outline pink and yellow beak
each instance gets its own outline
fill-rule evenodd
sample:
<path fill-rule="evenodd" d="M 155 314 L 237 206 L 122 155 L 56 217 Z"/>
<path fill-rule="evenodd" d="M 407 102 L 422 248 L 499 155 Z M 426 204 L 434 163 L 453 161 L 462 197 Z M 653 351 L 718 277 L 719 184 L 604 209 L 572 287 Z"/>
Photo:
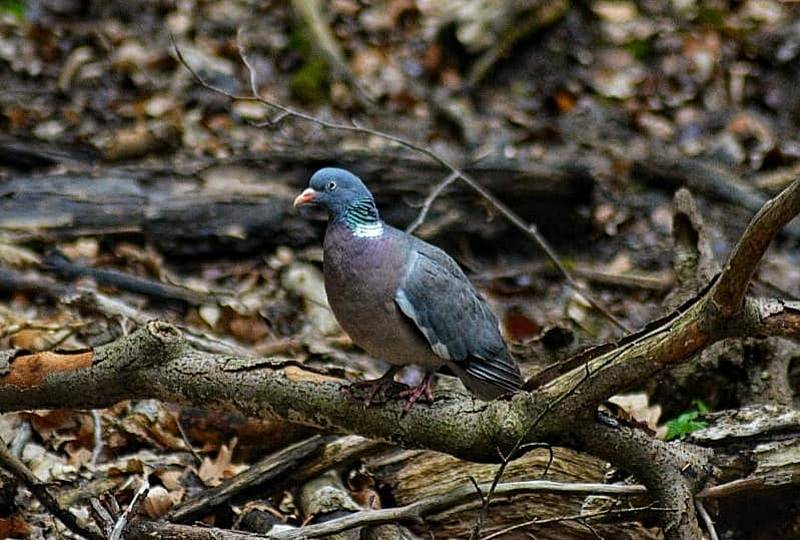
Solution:
<path fill-rule="evenodd" d="M 295 210 L 299 207 L 308 204 L 313 203 L 317 195 L 317 191 L 311 188 L 307 188 L 294 199 L 293 203 L 293 207 Z"/>

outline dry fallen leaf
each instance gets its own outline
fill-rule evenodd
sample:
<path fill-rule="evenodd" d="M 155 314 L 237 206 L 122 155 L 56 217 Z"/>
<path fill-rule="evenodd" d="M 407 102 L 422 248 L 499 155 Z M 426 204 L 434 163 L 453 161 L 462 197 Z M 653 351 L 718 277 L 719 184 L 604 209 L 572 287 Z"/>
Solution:
<path fill-rule="evenodd" d="M 662 410 L 660 405 L 649 406 L 649 396 L 645 393 L 635 393 L 633 394 L 623 394 L 612 396 L 608 401 L 618 406 L 628 414 L 633 419 L 638 422 L 646 425 L 655 432 L 658 427 L 658 423 Z"/>
<path fill-rule="evenodd" d="M 164 486 L 164 487 L 170 491 L 177 491 L 183 489 L 182 479 L 184 475 L 184 470 L 171 469 L 169 470 L 161 470 L 154 473 Z"/>
<path fill-rule="evenodd" d="M 28 538 L 33 532 L 31 528 L 23 518 L 17 515 L 13 515 L 5 518 L 0 518 L 0 538 Z"/>
<path fill-rule="evenodd" d="M 226 445 L 221 446 L 215 459 L 204 458 L 202 463 L 198 471 L 198 475 L 203 482 L 209 486 L 215 486 L 220 484 L 223 479 L 232 477 L 248 468 L 248 466 L 243 464 L 236 465 L 231 462 L 233 451 L 236 445 L 237 440 L 235 438 L 231 441 L 230 446 Z"/>
<path fill-rule="evenodd" d="M 175 503 L 170 494 L 164 486 L 155 486 L 150 489 L 143 503 L 143 509 L 150 519 L 157 519 L 165 515 L 172 507 Z"/>
<path fill-rule="evenodd" d="M 503 318 L 503 328 L 511 340 L 518 342 L 522 342 L 533 338 L 541 333 L 541 326 L 534 320 L 524 312 L 522 308 L 514 306 L 507 310 Z"/>

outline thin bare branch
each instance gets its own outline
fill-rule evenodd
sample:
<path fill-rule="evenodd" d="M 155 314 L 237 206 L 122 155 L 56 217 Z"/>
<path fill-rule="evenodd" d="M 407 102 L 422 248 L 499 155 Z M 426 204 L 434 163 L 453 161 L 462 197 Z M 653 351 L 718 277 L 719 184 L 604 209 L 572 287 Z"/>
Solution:
<path fill-rule="evenodd" d="M 143 475 L 142 483 L 126 509 L 118 519 L 109 537 L 109 540 L 123 540 L 126 529 L 130 521 L 132 515 L 137 511 L 139 506 L 143 503 L 146 498 L 150 488 L 147 471 Z"/>
<path fill-rule="evenodd" d="M 430 192 L 426 198 L 419 213 L 412 223 L 407 226 L 406 232 L 410 234 L 414 232 L 425 220 L 431 208 L 433 203 L 446 188 L 456 180 L 459 178 L 459 175 L 453 172 L 436 185 Z"/>
<path fill-rule="evenodd" d="M 189 65 L 173 38 L 173 45 L 178 59 L 202 87 L 234 100 L 256 101 L 281 112 L 277 118 L 281 120 L 292 117 L 312 123 L 325 128 L 373 136 L 399 145 L 424 155 L 437 162 L 477 193 L 515 226 L 535 241 L 550 259 L 567 282 L 575 289 L 597 310 L 624 332 L 629 333 L 633 331 L 628 327 L 590 294 L 565 268 L 553 249 L 540 233 L 535 225 L 527 223 L 482 185 L 451 162 L 430 148 L 393 134 L 362 126 L 353 120 L 349 123 L 344 123 L 326 120 L 265 97 L 258 92 L 257 83 L 257 73 L 247 57 L 246 50 L 240 38 L 238 43 L 241 60 L 248 69 L 251 95 L 236 95 L 211 84 Z M 432 204 L 437 195 L 429 196 Z M 273 118 L 269 124 L 277 123 Z M 447 178 L 438 185 L 444 184 Z"/>
<path fill-rule="evenodd" d="M 707 532 L 709 536 L 710 540 L 719 540 L 714 524 L 709 514 L 704 505 L 700 499 L 695 499 L 694 503 L 697 511 L 701 518 L 705 526 Z"/>
<path fill-rule="evenodd" d="M 473 485 L 469 484 L 442 495 L 427 498 L 402 507 L 358 512 L 344 517 L 292 530 L 273 533 L 269 536 L 275 540 L 299 540 L 303 538 L 315 538 L 331 535 L 354 528 L 406 521 L 421 522 L 423 518 L 461 504 L 473 501 L 478 502 L 483 498 L 481 494 L 490 487 L 486 484 L 479 485 L 477 490 Z M 513 482 L 501 484 L 495 487 L 497 497 L 510 497 L 534 493 L 555 493 L 579 495 L 640 495 L 646 493 L 644 486 L 630 486 L 599 484 L 563 483 L 539 480 L 537 481 Z"/>
<path fill-rule="evenodd" d="M 482 538 L 482 540 L 492 540 L 521 529 L 567 521 L 580 521 L 594 519 L 599 519 L 612 517 L 614 518 L 630 516 L 631 519 L 640 519 L 641 514 L 647 512 L 671 512 L 675 509 L 667 508 L 661 508 L 652 506 L 622 509 L 610 509 L 558 517 L 543 519 L 534 519 L 519 523 L 513 525 L 494 532 Z"/>

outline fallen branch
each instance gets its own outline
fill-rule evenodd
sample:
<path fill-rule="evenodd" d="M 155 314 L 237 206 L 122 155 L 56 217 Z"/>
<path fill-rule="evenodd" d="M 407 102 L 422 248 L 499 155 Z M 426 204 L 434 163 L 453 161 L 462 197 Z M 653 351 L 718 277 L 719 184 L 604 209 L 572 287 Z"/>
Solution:
<path fill-rule="evenodd" d="M 604 414 L 599 414 L 597 422 L 577 425 L 574 434 L 579 437 L 588 451 L 599 457 L 619 463 L 643 482 L 649 489 L 656 500 L 674 510 L 661 515 L 665 535 L 670 539 L 693 540 L 701 537 L 695 514 L 694 493 L 703 486 L 711 471 L 709 463 L 710 450 L 681 443 L 670 444 L 653 438 L 640 429 L 631 428 Z"/>
<path fill-rule="evenodd" d="M 156 318 L 153 314 L 128 304 L 118 298 L 106 295 L 91 287 L 67 285 L 32 271 L 22 272 L 10 269 L 0 268 L 0 290 L 30 293 L 47 297 L 57 303 L 80 308 L 110 319 L 129 320 L 140 326 Z M 252 355 L 251 351 L 228 340 L 212 337 L 198 329 L 184 325 L 180 328 L 184 333 L 188 342 L 198 349 L 223 354 Z"/>
<path fill-rule="evenodd" d="M 204 490 L 173 508 L 164 518 L 169 521 L 183 522 L 200 517 L 214 507 L 247 490 L 273 480 L 288 470 L 294 470 L 300 461 L 308 457 L 319 450 L 325 443 L 324 437 L 314 436 L 310 438 L 294 444 L 266 457 L 246 470 L 216 487 Z"/>
<path fill-rule="evenodd" d="M 465 485 L 460 488 L 441 496 L 431 497 L 402 507 L 358 512 L 344 517 L 318 524 L 304 527 L 294 530 L 276 533 L 269 535 L 275 540 L 299 540 L 303 538 L 316 538 L 334 534 L 354 528 L 400 522 L 422 523 L 426 515 L 434 514 L 463 503 L 480 501 L 479 495 L 472 485 Z M 533 493 L 557 493 L 577 495 L 606 495 L 610 496 L 631 495 L 640 495 L 646 493 L 644 486 L 633 486 L 598 484 L 563 483 L 539 480 L 541 481 L 513 482 L 496 485 L 495 494 L 498 499 Z M 490 489 L 489 483 L 479 486 L 482 491 Z"/>
<path fill-rule="evenodd" d="M 650 506 L 645 507 L 621 509 L 611 509 L 552 518 L 542 519 L 534 519 L 513 525 L 494 532 L 484 537 L 483 540 L 491 540 L 512 532 L 527 528 L 567 521 L 580 521 L 594 519 L 604 519 L 616 517 L 628 517 L 632 520 L 636 520 L 641 519 L 642 514 L 649 512 L 655 512 L 674 511 L 673 509 Z"/>
<path fill-rule="evenodd" d="M 407 447 L 430 448 L 472 461 L 496 461 L 512 449 L 529 443 L 556 442 L 585 449 L 626 467 L 636 463 L 628 454 L 613 451 L 613 435 L 600 437 L 592 430 L 616 434 L 618 428 L 599 427 L 593 422 L 597 404 L 613 394 L 649 378 L 658 372 L 684 363 L 709 344 L 728 337 L 779 335 L 799 339 L 798 313 L 793 304 L 749 298 L 738 308 L 736 298 L 744 298 L 747 282 L 772 237 L 800 211 L 800 179 L 796 181 L 754 218 L 719 278 L 707 290 L 668 317 L 611 347 L 602 348 L 585 356 L 586 362 L 533 391 L 521 392 L 511 398 L 486 403 L 458 394 L 441 395 L 432 405 L 415 407 L 404 416 L 401 403 L 392 402 L 380 407 L 369 407 L 343 390 L 340 381 L 304 368 L 295 362 L 208 353 L 193 348 L 176 328 L 163 322 L 151 322 L 140 329 L 109 344 L 76 354 L 45 352 L 6 351 L 0 355 L 0 411 L 43 408 L 99 408 L 121 400 L 149 398 L 236 409 L 255 417 L 274 416 L 334 431 L 355 433 Z M 685 516 L 675 526 L 679 533 L 668 529 L 671 538 L 686 538 L 698 528 L 690 495 L 701 487 L 684 483 L 668 484 L 680 458 L 691 464 L 679 469 L 681 475 L 705 476 L 702 455 L 683 446 L 679 454 L 658 446 L 670 468 L 663 477 L 642 466 L 634 470 L 663 502 L 680 494 Z M 642 438 L 640 451 L 648 451 Z"/>
<path fill-rule="evenodd" d="M 44 258 L 42 267 L 46 270 L 51 271 L 64 279 L 72 280 L 83 277 L 92 278 L 97 284 L 109 286 L 139 294 L 148 297 L 162 300 L 182 302 L 195 307 L 209 302 L 208 295 L 193 291 L 187 288 L 165 283 L 115 270 L 85 266 L 73 262 L 62 253 L 57 251 L 52 251 Z"/>
<path fill-rule="evenodd" d="M 444 495 L 430 497 L 402 507 L 360 511 L 335 519 L 295 529 L 271 533 L 265 536 L 272 540 L 298 540 L 308 538 L 317 538 L 336 534 L 350 529 L 402 522 L 421 523 L 425 517 L 462 504 L 479 501 L 479 497 L 472 485 L 465 485 Z M 516 496 L 535 493 L 555 493 L 577 495 L 633 496 L 647 494 L 646 487 L 638 485 L 617 485 L 582 483 L 564 483 L 541 481 L 511 482 L 498 485 L 495 490 L 497 500 L 503 500 Z M 162 525 L 165 529 L 158 534 L 163 534 L 174 527 L 167 524 L 152 524 L 148 527 L 158 531 Z M 482 484 L 480 489 L 489 490 L 489 484 Z M 135 537 L 130 528 L 128 533 Z M 134 529 L 139 525 L 133 525 Z"/>

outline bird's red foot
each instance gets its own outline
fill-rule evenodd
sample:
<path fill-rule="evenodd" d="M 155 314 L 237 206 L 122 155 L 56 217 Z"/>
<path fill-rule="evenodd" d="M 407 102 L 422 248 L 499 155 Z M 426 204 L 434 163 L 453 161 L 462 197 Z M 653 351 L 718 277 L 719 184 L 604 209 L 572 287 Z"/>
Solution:
<path fill-rule="evenodd" d="M 401 397 L 407 397 L 407 401 L 403 409 L 404 414 L 411 410 L 415 403 L 424 397 L 427 402 L 433 402 L 433 395 L 432 384 L 434 376 L 434 373 L 426 373 L 420 384 L 407 390 L 405 390 L 398 395 Z"/>
<path fill-rule="evenodd" d="M 348 388 L 352 391 L 353 389 L 366 390 L 367 394 L 365 398 L 365 404 L 370 405 L 376 396 L 382 395 L 386 393 L 388 389 L 394 385 L 394 375 L 399 371 L 398 367 L 392 366 L 384 375 L 377 379 L 364 381 L 353 382 Z"/>

